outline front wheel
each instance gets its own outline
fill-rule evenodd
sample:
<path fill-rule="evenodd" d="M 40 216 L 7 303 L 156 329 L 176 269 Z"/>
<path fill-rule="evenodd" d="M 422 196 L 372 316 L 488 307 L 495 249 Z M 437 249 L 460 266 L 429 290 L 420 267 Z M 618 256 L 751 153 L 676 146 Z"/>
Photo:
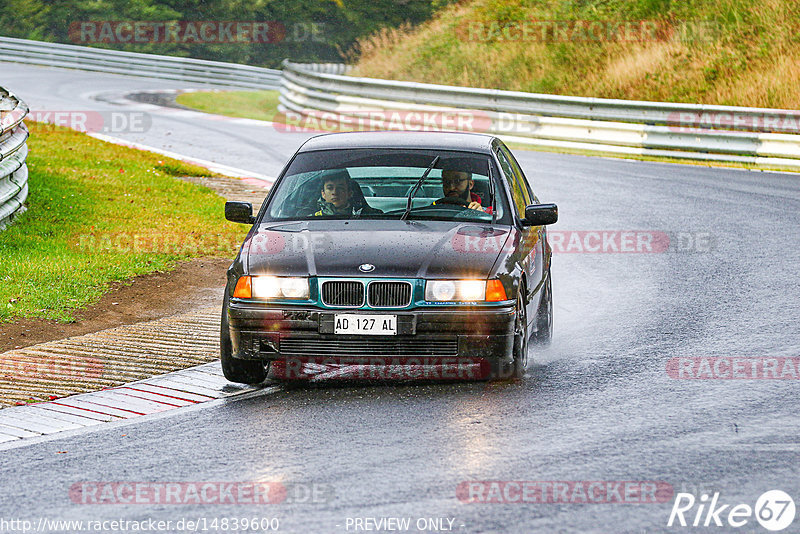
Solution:
<path fill-rule="evenodd" d="M 252 385 L 259 384 L 265 380 L 267 375 L 267 369 L 263 362 L 255 360 L 246 360 L 234 358 L 232 354 L 232 347 L 228 322 L 227 317 L 227 302 L 223 306 L 221 322 L 220 337 L 220 357 L 222 370 L 226 379 L 232 382 L 248 384 Z"/>
<path fill-rule="evenodd" d="M 522 378 L 526 371 L 528 360 L 528 340 L 529 338 L 527 324 L 526 304 L 524 300 L 524 288 L 521 287 L 517 297 L 515 314 L 514 331 L 513 362 L 496 362 L 493 366 L 490 378 L 493 380 L 515 378 Z"/>
<path fill-rule="evenodd" d="M 528 362 L 528 341 L 529 339 L 527 321 L 526 303 L 523 298 L 524 292 L 522 288 L 517 298 L 514 337 L 514 360 L 512 366 L 512 376 L 515 378 L 522 378 L 525 374 Z"/>

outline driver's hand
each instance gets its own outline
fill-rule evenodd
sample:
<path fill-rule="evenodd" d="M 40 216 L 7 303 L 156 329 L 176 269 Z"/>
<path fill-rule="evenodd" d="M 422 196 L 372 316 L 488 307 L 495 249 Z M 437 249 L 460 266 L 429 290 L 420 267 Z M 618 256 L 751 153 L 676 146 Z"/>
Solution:
<path fill-rule="evenodd" d="M 473 201 L 472 200 L 467 207 L 470 209 L 477 210 L 485 213 L 485 209 L 477 202 Z"/>

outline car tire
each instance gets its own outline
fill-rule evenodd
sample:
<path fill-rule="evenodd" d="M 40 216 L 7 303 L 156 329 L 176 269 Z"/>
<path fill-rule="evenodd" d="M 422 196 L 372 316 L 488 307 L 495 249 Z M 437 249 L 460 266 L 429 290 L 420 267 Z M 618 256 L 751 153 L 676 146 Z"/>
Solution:
<path fill-rule="evenodd" d="M 252 385 L 259 384 L 265 380 L 268 372 L 266 365 L 262 361 L 237 359 L 233 357 L 227 313 L 227 301 L 223 306 L 220 334 L 220 357 L 222 370 L 226 379 L 232 382 L 247 384 Z"/>
<path fill-rule="evenodd" d="M 523 285 L 517 298 L 515 326 L 514 347 L 514 360 L 512 364 L 512 378 L 523 378 L 527 368 L 528 361 L 529 337 L 527 317 L 527 304 L 524 298 L 525 290 Z"/>
<path fill-rule="evenodd" d="M 516 308 L 514 330 L 513 362 L 499 361 L 493 363 L 490 378 L 492 380 L 515 379 L 520 379 L 524 377 L 526 371 L 528 360 L 528 344 L 529 336 L 527 322 L 526 304 L 524 298 L 524 286 L 521 286 L 516 301 Z"/>
<path fill-rule="evenodd" d="M 543 292 L 536 315 L 537 329 L 533 336 L 533 340 L 536 344 L 545 346 L 551 343 L 553 332 L 553 314 L 552 291 L 552 285 L 550 272 L 548 271 L 546 280 L 542 290 Z"/>

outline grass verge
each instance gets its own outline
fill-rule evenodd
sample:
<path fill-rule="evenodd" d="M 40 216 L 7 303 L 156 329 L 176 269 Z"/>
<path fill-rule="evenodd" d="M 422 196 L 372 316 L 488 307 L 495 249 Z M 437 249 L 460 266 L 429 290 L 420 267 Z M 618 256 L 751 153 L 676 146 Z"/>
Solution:
<path fill-rule="evenodd" d="M 124 281 L 141 274 L 172 269 L 177 261 L 197 257 L 233 257 L 246 232 L 245 227 L 224 221 L 222 198 L 206 188 L 180 180 L 175 177 L 209 175 L 207 170 L 158 155 L 106 143 L 68 129 L 31 122 L 30 154 L 28 158 L 30 192 L 26 211 L 0 235 L 0 323 L 30 317 L 66 322 L 73 321 L 71 311 L 95 303 L 113 282 Z"/>
<path fill-rule="evenodd" d="M 179 94 L 175 100 L 178 104 L 204 112 L 234 117 L 247 118 L 268 121 L 273 121 L 277 113 L 279 91 L 273 90 L 267 91 L 232 91 L 228 92 L 206 91 L 190 92 Z"/>

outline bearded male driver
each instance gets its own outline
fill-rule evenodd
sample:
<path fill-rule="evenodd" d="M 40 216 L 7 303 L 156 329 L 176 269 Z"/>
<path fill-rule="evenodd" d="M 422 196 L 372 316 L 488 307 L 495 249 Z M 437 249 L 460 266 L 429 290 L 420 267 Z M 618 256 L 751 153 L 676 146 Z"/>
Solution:
<path fill-rule="evenodd" d="M 313 216 L 320 216 L 343 215 L 356 216 L 374 214 L 383 214 L 381 210 L 371 207 L 362 198 L 360 203 L 354 202 L 354 186 L 347 170 L 341 169 L 328 174 L 323 180 L 318 205 L 319 209 Z"/>
<path fill-rule="evenodd" d="M 444 197 L 459 198 L 465 201 L 467 208 L 484 212 L 491 213 L 491 208 L 485 208 L 481 206 L 482 200 L 480 196 L 472 192 L 474 185 L 472 178 L 472 173 L 468 172 L 451 170 L 444 170 L 442 173 L 442 186 Z"/>

